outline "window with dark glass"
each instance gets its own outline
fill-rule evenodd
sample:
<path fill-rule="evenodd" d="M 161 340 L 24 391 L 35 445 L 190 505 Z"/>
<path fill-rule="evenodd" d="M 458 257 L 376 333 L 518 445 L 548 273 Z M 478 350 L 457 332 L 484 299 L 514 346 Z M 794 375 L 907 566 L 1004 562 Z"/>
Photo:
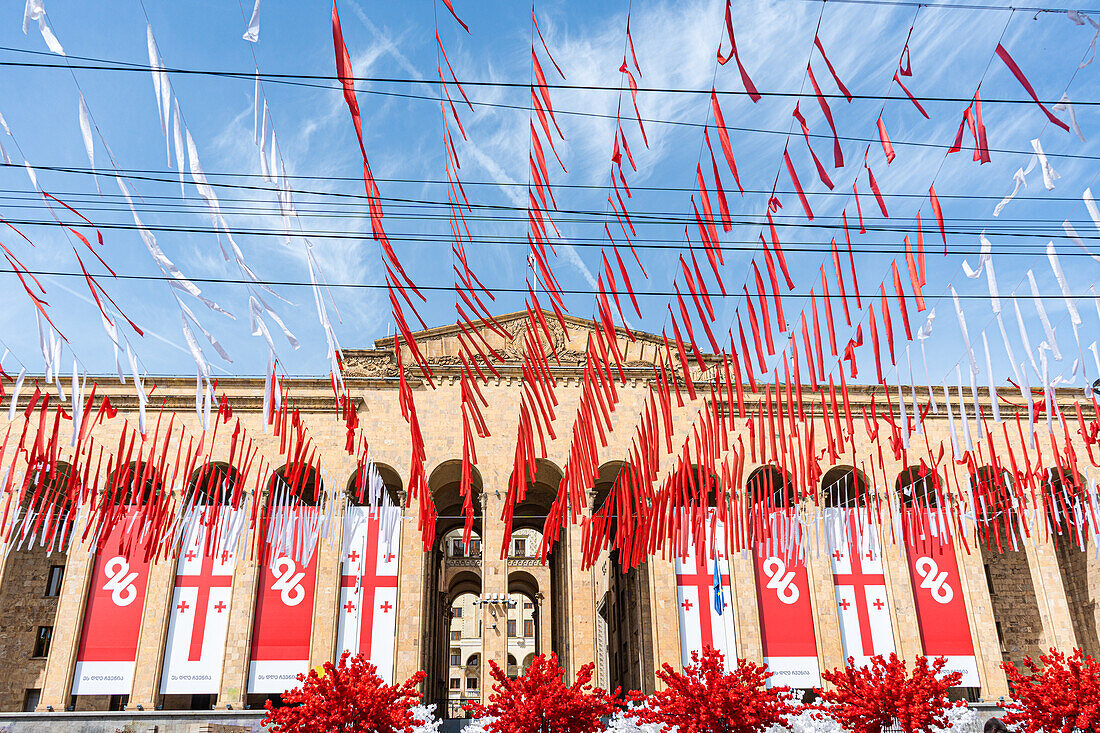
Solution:
<path fill-rule="evenodd" d="M 41 694 L 40 688 L 30 688 L 25 690 L 22 711 L 25 712 L 34 712 L 38 706 L 40 700 Z"/>
<path fill-rule="evenodd" d="M 449 685 L 450 690 L 460 690 L 461 681 L 459 678 L 450 678 Z"/>
<path fill-rule="evenodd" d="M 453 618 L 462 618 L 462 611 L 463 611 L 462 607 L 455 607 L 451 610 L 453 610 Z"/>
<path fill-rule="evenodd" d="M 508 620 L 507 625 L 507 637 L 516 637 L 516 620 Z"/>
<path fill-rule="evenodd" d="M 52 636 L 52 627 L 48 626 L 38 626 L 35 637 L 34 648 L 32 657 L 46 657 L 49 651 L 50 643 Z"/>
<path fill-rule="evenodd" d="M 47 582 L 45 594 L 46 597 L 58 597 L 60 594 L 63 576 L 64 565 L 52 565 L 49 569 L 47 578 Z"/>
<path fill-rule="evenodd" d="M 534 637 L 534 623 L 532 619 L 524 620 L 523 628 L 525 637 Z"/>
<path fill-rule="evenodd" d="M 526 540 L 522 538 L 518 538 L 514 540 L 513 553 L 513 557 L 526 557 Z"/>

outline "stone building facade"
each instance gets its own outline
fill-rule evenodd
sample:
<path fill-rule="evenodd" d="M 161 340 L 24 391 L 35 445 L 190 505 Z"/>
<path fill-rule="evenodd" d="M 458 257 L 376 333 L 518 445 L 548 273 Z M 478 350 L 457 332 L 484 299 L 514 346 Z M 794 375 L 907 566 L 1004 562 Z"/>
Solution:
<path fill-rule="evenodd" d="M 512 469 L 522 378 L 519 360 L 523 313 L 500 318 L 515 338 L 494 344 L 506 361 L 481 389 L 492 407 L 485 414 L 492 436 L 478 440 L 474 482 L 478 551 L 453 551 L 454 530 L 462 526 L 459 491 L 462 448 L 457 330 L 447 326 L 418 333 L 418 344 L 437 374 L 434 390 L 410 375 L 425 443 L 427 481 L 438 516 L 433 548 L 423 549 L 416 502 L 405 503 L 410 445 L 397 397 L 397 363 L 391 338 L 377 341 L 374 349 L 345 351 L 346 385 L 386 488 L 402 508 L 392 669 L 397 681 L 424 669 L 427 701 L 445 703 L 456 668 L 483 694 L 489 686 L 488 660 L 516 673 L 531 652 L 556 652 L 569 675 L 592 662 L 600 685 L 652 691 L 658 683 L 653 671 L 666 662 L 678 667 L 684 657 L 677 564 L 657 555 L 624 572 L 615 551 L 604 550 L 590 569 L 582 566 L 580 525 L 567 525 L 545 564 L 531 551 L 560 484 L 569 446 L 568 425 L 559 431 L 516 513 L 514 537 L 531 540 L 522 553 L 502 551 L 504 497 Z M 263 567 L 243 553 L 232 572 L 227 636 L 217 695 L 161 695 L 160 686 L 177 560 L 162 560 L 151 565 L 142 613 L 134 678 L 128 694 L 109 696 L 71 694 L 83 618 L 92 587 L 94 555 L 78 534 L 66 553 L 49 555 L 41 548 L 9 547 L 0 578 L 0 649 L 7 667 L 0 679 L 0 708 L 6 711 L 125 710 L 256 708 L 270 695 L 249 692 L 249 652 Z M 969 625 L 978 681 L 958 694 L 993 701 L 1009 692 L 999 664 L 1054 647 L 1099 653 L 1096 600 L 1100 593 L 1100 565 L 1094 551 L 1046 541 L 1033 534 L 1000 553 L 971 544 L 957 551 L 959 583 Z M 603 504 L 623 465 L 664 344 L 659 337 L 635 332 L 618 340 L 627 367 L 597 483 L 588 490 L 586 517 Z M 293 379 L 286 382 L 318 447 L 325 484 L 349 485 L 356 471 L 354 458 L 345 451 L 345 423 L 336 418 L 328 379 Z M 316 666 L 337 657 L 342 517 L 337 515 L 333 534 L 318 546 L 308 663 Z M 924 652 L 910 567 L 897 544 L 885 543 L 879 549 L 891 630 L 899 655 L 910 658 Z M 829 556 L 818 552 L 805 567 L 818 670 L 844 664 L 841 621 Z M 728 559 L 728 604 L 738 657 L 764 659 L 760 588 L 752 556 L 740 555 Z M 568 333 L 555 324 L 552 367 L 557 382 L 559 423 L 568 423 L 578 408 L 588 321 L 568 319 Z M 263 379 L 221 379 L 218 386 L 274 466 L 278 466 L 278 439 L 262 430 Z M 197 428 L 192 379 L 157 379 L 157 394 L 178 422 Z M 131 422 L 138 408 L 132 390 L 105 380 L 98 387 Z M 688 435 L 701 401 L 675 407 L 676 445 Z M 479 622 L 480 634 L 460 632 L 460 665 L 453 665 L 454 608 L 461 608 L 462 624 Z M 925 428 L 934 442 L 948 437 L 943 413 L 928 415 Z M 873 389 L 852 387 L 853 410 L 870 403 Z M 911 467 L 885 458 L 891 482 Z M 117 439 L 117 420 L 102 426 L 104 444 Z M 526 620 L 533 635 L 520 656 L 516 636 L 526 636 Z M 214 452 L 229 450 L 225 430 L 216 436 Z M 872 445 L 856 430 L 856 453 Z M 518 621 L 520 634 L 509 636 L 507 621 Z M 1072 391 L 1062 390 L 1058 399 L 1073 401 Z M 821 423 L 820 411 L 806 418 Z"/>

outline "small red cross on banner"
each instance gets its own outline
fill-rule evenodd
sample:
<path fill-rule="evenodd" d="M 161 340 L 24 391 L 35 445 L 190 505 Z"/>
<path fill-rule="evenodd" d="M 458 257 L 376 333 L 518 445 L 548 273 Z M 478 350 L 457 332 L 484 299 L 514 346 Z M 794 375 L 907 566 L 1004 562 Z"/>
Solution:
<path fill-rule="evenodd" d="M 833 553 L 833 558 L 838 562 L 840 562 L 844 557 L 844 553 L 843 553 L 838 550 Z"/>
<path fill-rule="evenodd" d="M 357 551 L 354 550 L 349 554 L 348 559 L 353 563 L 358 561 L 359 555 Z"/>
<path fill-rule="evenodd" d="M 185 555 L 185 559 L 190 562 L 194 560 L 197 556 L 193 550 L 189 550 Z"/>
<path fill-rule="evenodd" d="M 219 614 L 224 611 L 227 607 L 225 603 L 220 600 L 214 607 L 215 611 Z"/>
<path fill-rule="evenodd" d="M 350 613 L 355 610 L 356 606 L 350 601 L 348 601 L 344 606 L 345 610 L 349 613 Z"/>
<path fill-rule="evenodd" d="M 384 613 L 388 613 L 393 607 L 387 600 L 379 607 Z"/>
<path fill-rule="evenodd" d="M 881 610 L 884 606 L 883 601 L 882 603 L 881 599 L 876 599 L 874 603 L 872 604 L 877 610 Z"/>
<path fill-rule="evenodd" d="M 686 610 L 690 610 L 693 606 L 693 604 L 689 601 L 691 600 L 686 600 L 680 605 Z"/>
<path fill-rule="evenodd" d="M 180 612 L 183 613 L 189 608 L 189 606 L 186 601 L 181 601 L 177 607 Z"/>
<path fill-rule="evenodd" d="M 385 562 L 388 562 L 386 563 L 392 562 L 395 557 L 396 556 L 392 553 L 388 553 L 385 557 Z"/>
<path fill-rule="evenodd" d="M 839 605 L 843 610 L 847 610 L 849 609 L 851 604 L 845 599 L 842 599 Z"/>

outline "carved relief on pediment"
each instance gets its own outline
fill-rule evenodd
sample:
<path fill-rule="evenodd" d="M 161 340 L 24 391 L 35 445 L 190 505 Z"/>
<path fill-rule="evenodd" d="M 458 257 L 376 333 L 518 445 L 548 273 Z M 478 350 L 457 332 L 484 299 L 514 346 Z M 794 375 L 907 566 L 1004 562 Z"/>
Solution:
<path fill-rule="evenodd" d="M 350 350 L 344 352 L 345 375 L 354 377 L 381 378 L 398 377 L 397 365 L 392 353 L 374 352 L 366 352 Z"/>

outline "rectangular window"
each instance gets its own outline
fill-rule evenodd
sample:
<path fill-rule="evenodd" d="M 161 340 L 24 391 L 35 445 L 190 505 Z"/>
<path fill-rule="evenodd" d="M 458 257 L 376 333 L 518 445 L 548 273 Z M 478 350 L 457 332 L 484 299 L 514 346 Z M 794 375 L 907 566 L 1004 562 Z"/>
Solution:
<path fill-rule="evenodd" d="M 476 539 L 471 539 L 470 544 L 470 557 L 480 557 L 481 553 L 481 544 L 480 540 Z"/>
<path fill-rule="evenodd" d="M 453 539 L 451 547 L 451 555 L 456 557 L 460 557 L 464 555 L 463 547 L 463 543 L 461 539 Z"/>
<path fill-rule="evenodd" d="M 60 594 L 63 576 L 64 566 L 60 565 L 52 565 L 49 569 L 45 594 L 46 597 L 58 597 Z"/>
<path fill-rule="evenodd" d="M 533 603 L 529 602 L 524 602 L 522 607 L 526 610 L 530 610 L 534 608 Z"/>
<path fill-rule="evenodd" d="M 516 620 L 508 620 L 507 625 L 507 637 L 516 637 Z"/>
<path fill-rule="evenodd" d="M 477 691 L 479 688 L 479 682 L 477 677 L 467 677 L 466 680 L 466 689 L 470 691 Z"/>
<path fill-rule="evenodd" d="M 461 682 L 460 678 L 450 678 L 449 683 L 449 689 L 454 690 L 459 690 L 460 688 Z"/>
<path fill-rule="evenodd" d="M 25 690 L 22 710 L 25 712 L 34 712 L 36 709 L 39 703 L 41 695 L 41 690 L 38 688 L 30 688 Z"/>
<path fill-rule="evenodd" d="M 513 557 L 526 557 L 526 540 L 522 538 L 518 538 L 514 540 L 513 553 Z"/>
<path fill-rule="evenodd" d="M 450 631 L 450 639 L 453 641 L 459 641 L 461 638 L 461 629 L 454 629 Z"/>
<path fill-rule="evenodd" d="M 38 626 L 36 632 L 33 652 L 32 656 L 40 658 L 48 655 L 52 633 L 52 627 L 48 626 Z"/>
<path fill-rule="evenodd" d="M 524 633 L 524 637 L 534 637 L 534 623 L 532 619 L 528 619 L 524 621 L 523 625 Z"/>
<path fill-rule="evenodd" d="M 453 614 L 453 618 L 462 618 L 462 611 L 463 611 L 462 607 L 454 607 L 452 610 Z"/>
<path fill-rule="evenodd" d="M 461 666 L 461 653 L 459 649 L 450 649 L 450 666 Z"/>

